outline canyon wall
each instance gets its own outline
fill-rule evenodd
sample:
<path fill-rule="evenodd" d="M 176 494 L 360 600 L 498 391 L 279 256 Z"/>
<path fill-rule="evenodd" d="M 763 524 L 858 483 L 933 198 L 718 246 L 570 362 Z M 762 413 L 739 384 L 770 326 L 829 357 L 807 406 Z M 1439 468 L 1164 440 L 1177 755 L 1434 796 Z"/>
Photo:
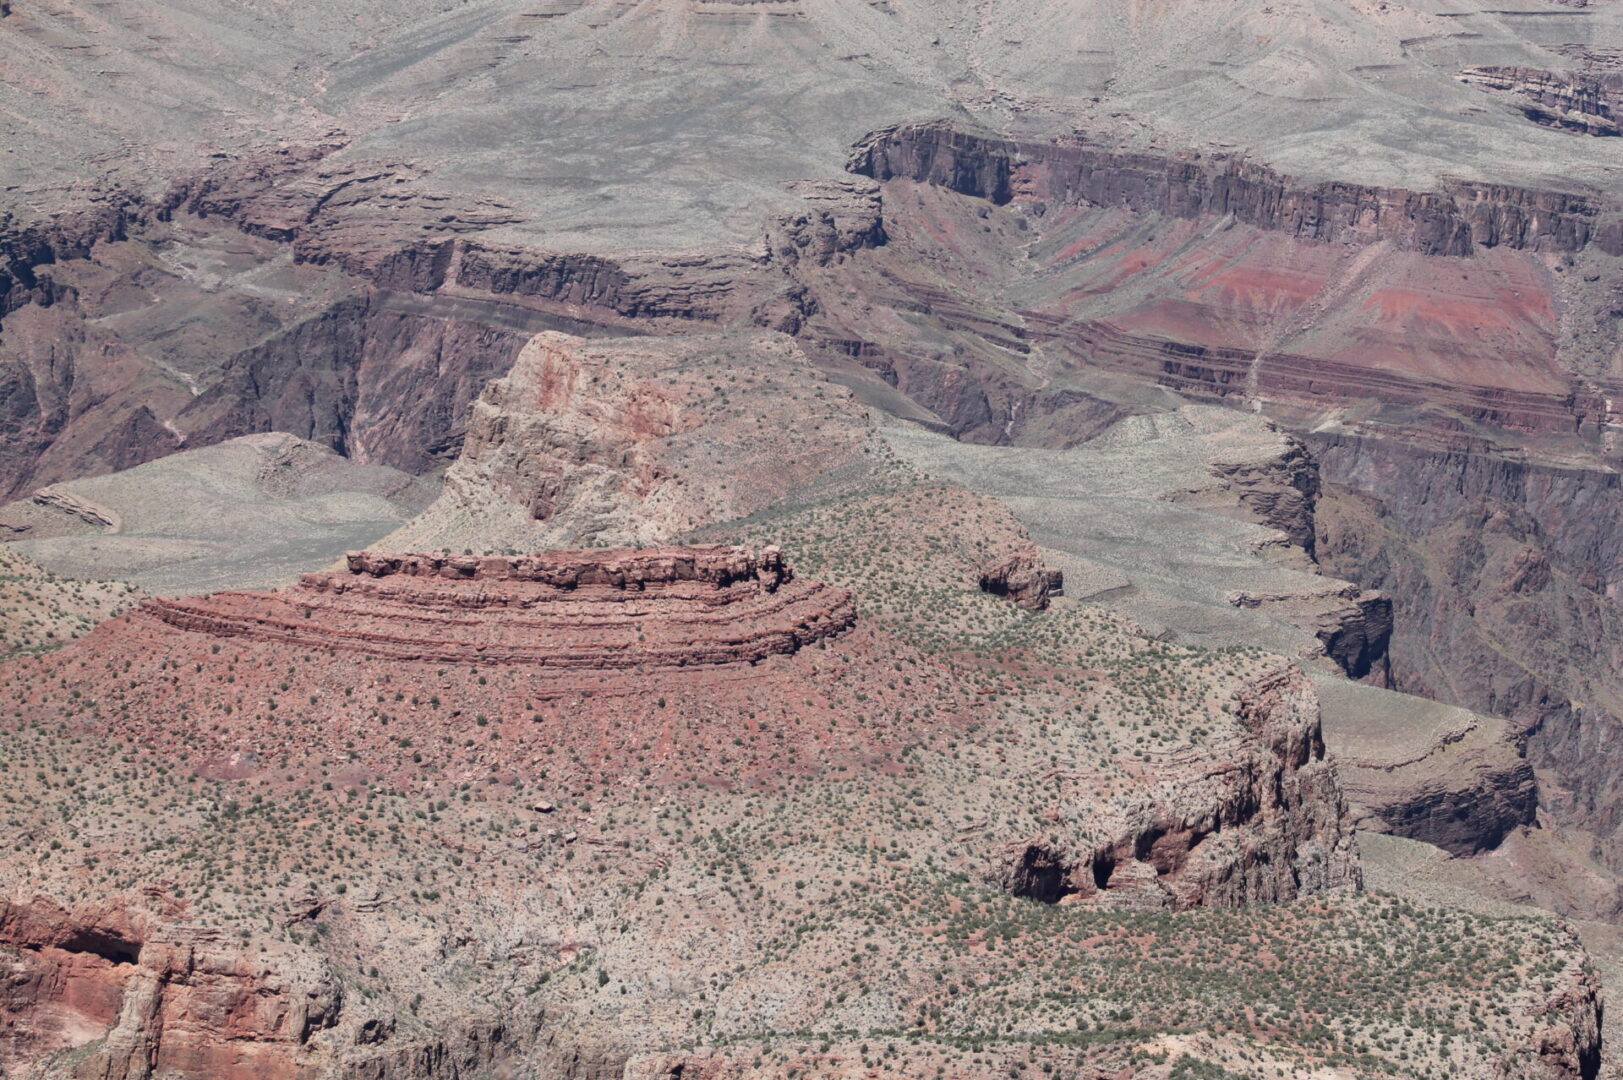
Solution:
<path fill-rule="evenodd" d="M 1460 80 L 1490 92 L 1508 95 L 1514 99 L 1525 116 L 1536 123 L 1593 136 L 1617 136 L 1623 133 L 1619 121 L 1623 119 L 1623 71 L 1553 71 L 1527 67 L 1481 66 L 1464 69 L 1459 75 Z"/>
<path fill-rule="evenodd" d="M 1156 212 L 1176 218 L 1232 216 L 1239 223 L 1322 242 L 1369 243 L 1384 240 L 1423 254 L 1464 256 L 1486 246 L 1574 253 L 1593 242 L 1610 254 L 1623 254 L 1623 222 L 1617 209 L 1598 196 L 1461 181 L 1450 182 L 1442 192 L 1421 192 L 1334 182 L 1304 185 L 1265 166 L 1235 156 L 1126 151 L 1071 138 L 1045 143 L 1007 141 L 937 123 L 894 127 L 870 134 L 852 150 L 850 170 L 883 182 L 897 177 L 933 184 L 1001 204 L 1015 197 Z"/>
<path fill-rule="evenodd" d="M 452 460 L 460 449 L 469 406 L 488 381 L 507 372 L 528 334 L 473 318 L 404 311 L 374 297 L 357 296 L 226 362 L 215 384 L 181 410 L 175 423 L 187 432 L 189 444 L 204 445 L 263 431 L 283 431 L 323 444 L 357 461 L 421 473 Z"/>
<path fill-rule="evenodd" d="M 1327 571 L 1384 591 L 1393 598 L 1395 622 L 1389 650 L 1393 683 L 1397 689 L 1510 719 L 1526 736 L 1530 760 L 1558 776 L 1561 789 L 1544 793 L 1556 817 L 1614 840 L 1623 822 L 1623 799 L 1616 749 L 1623 713 L 1618 707 L 1623 659 L 1623 611 L 1618 610 L 1617 584 L 1623 571 L 1622 505 L 1616 473 L 1549 466 L 1483 451 L 1426 449 L 1391 440 L 1347 435 L 1310 436 L 1329 486 L 1319 509 L 1319 556 Z M 1614 868 L 1623 864 L 1611 843 L 1603 856 Z"/>
<path fill-rule="evenodd" d="M 1283 901 L 1301 895 L 1359 888 L 1361 880 L 1353 834 L 1346 824 L 1346 806 L 1333 766 L 1326 761 L 1317 697 L 1300 670 L 1285 668 L 1265 674 L 1236 691 L 1232 711 L 1245 735 L 1216 749 L 1226 764 L 1197 778 L 1186 769 L 1196 755 L 1156 763 L 1150 767 L 1157 796 L 1115 814 L 1100 813 L 1088 830 L 1106 837 L 1090 846 L 1029 842 L 1010 846 L 987 878 L 1009 892 L 1050 903 L 1098 902 L 1131 908 L 1181 910 L 1205 906 L 1242 906 Z"/>

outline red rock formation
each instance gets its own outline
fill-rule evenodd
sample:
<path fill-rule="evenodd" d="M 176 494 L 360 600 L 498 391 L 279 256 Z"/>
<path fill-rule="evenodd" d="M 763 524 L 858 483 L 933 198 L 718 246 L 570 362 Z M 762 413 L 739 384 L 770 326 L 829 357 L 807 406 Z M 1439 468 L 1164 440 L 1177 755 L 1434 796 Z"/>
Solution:
<path fill-rule="evenodd" d="M 88 1047 L 71 1074 L 84 1080 L 129 1080 L 161 1074 L 225 1080 L 307 1080 L 320 1070 L 306 1052 L 312 1035 L 337 1023 L 342 1004 L 341 991 L 310 958 L 301 958 L 284 971 L 274 962 L 245 955 L 216 931 L 186 931 L 120 907 L 71 912 L 44 898 L 27 903 L 0 904 L 0 1076 L 23 1076 L 30 1064 L 55 1051 Z"/>
<path fill-rule="evenodd" d="M 1052 597 L 1063 594 L 1063 575 L 1060 571 L 1042 566 L 1033 544 L 1029 548 L 1011 556 L 981 574 L 978 584 L 982 590 L 1000 596 L 1007 596 L 1023 607 L 1036 611 L 1046 610 Z"/>
<path fill-rule="evenodd" d="M 612 549 L 552 552 L 537 556 L 477 557 L 351 553 L 348 574 L 306 574 L 297 587 L 275 593 L 219 593 L 208 597 L 146 600 L 134 617 L 196 633 L 337 649 L 402 660 L 539 665 L 543 667 L 604 670 L 752 663 L 773 655 L 784 655 L 852 628 L 857 617 L 850 593 L 794 578 L 776 548 L 759 552 L 714 546 L 651 550 Z"/>

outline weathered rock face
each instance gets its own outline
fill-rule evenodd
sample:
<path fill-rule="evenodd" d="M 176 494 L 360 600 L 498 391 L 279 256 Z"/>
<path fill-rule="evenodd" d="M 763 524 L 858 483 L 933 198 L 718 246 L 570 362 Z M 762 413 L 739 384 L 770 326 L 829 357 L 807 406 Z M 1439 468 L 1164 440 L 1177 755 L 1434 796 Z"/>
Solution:
<path fill-rule="evenodd" d="M 1311 627 L 1325 654 L 1353 679 L 1367 679 L 1382 687 L 1390 681 L 1388 648 L 1393 627 L 1392 602 L 1385 594 L 1347 582 L 1330 580 L 1319 590 L 1296 590 L 1278 593 L 1235 591 L 1228 598 L 1235 607 L 1266 610 L 1285 619 Z"/>
<path fill-rule="evenodd" d="M 1289 541 L 1312 558 L 1315 544 L 1314 511 L 1320 488 L 1318 468 L 1304 444 L 1293 437 L 1286 437 L 1284 449 L 1277 455 L 1259 460 L 1254 458 L 1236 462 L 1214 460 L 1209 468 L 1222 488 L 1233 495 L 1256 520 L 1285 534 Z"/>
<path fill-rule="evenodd" d="M 261 345 L 230 358 L 216 383 L 184 408 L 175 423 L 187 431 L 190 444 L 205 445 L 252 433 L 281 430 L 325 445 L 354 460 L 421 473 L 454 457 L 460 446 L 470 404 L 489 380 L 506 372 L 529 335 L 474 319 L 400 309 L 385 302 L 359 298 L 345 301 Z"/>
<path fill-rule="evenodd" d="M 1538 124 L 1593 136 L 1615 136 L 1623 134 L 1623 72 L 1553 71 L 1524 67 L 1485 66 L 1468 68 L 1460 72 L 1459 79 L 1488 91 L 1512 96 L 1527 118 Z"/>
<path fill-rule="evenodd" d="M 734 313 L 741 302 L 738 279 L 758 269 L 757 261 L 732 253 L 639 257 L 624 261 L 582 253 L 514 247 L 483 239 L 480 234 L 524 219 L 507 204 L 495 199 L 438 191 L 420 184 L 427 171 L 400 161 L 327 161 L 344 143 L 336 138 L 227 159 L 172 185 L 160 212 L 225 218 L 249 234 L 290 244 L 296 261 L 335 266 L 379 288 L 414 293 L 482 297 L 602 322 L 671 318 L 712 322 Z M 878 241 L 877 205 L 863 215 L 859 197 L 856 215 L 831 208 L 844 200 L 832 189 L 823 206 L 809 212 L 798 233 L 808 244 L 819 227 L 835 229 L 834 247 Z"/>
<path fill-rule="evenodd" d="M 1456 181 L 1440 194 L 1332 183 L 1303 186 L 1271 169 L 1238 158 L 1164 155 L 1121 151 L 1073 139 L 1044 144 L 1006 141 L 937 123 L 890 128 L 870 134 L 854 148 L 849 167 L 856 173 L 883 181 L 899 177 L 936 185 L 1001 204 L 1016 197 L 1161 213 L 1176 218 L 1231 215 L 1240 223 L 1316 241 L 1360 244 L 1384 241 L 1428 255 L 1469 255 L 1482 246 L 1572 252 L 1595 242 L 1615 253 L 1623 250 L 1623 226 L 1612 220 L 1618 210 L 1590 196 Z"/>
<path fill-rule="evenodd" d="M 1042 565 L 1032 544 L 1031 549 L 1012 556 L 981 574 L 978 583 L 982 590 L 997 595 L 1009 597 L 1022 606 L 1036 612 L 1048 608 L 1051 597 L 1063 594 L 1063 573 Z"/>
<path fill-rule="evenodd" d="M 152 385 L 128 349 L 86 335 L 77 290 L 50 272 L 57 263 L 87 258 L 98 243 L 122 240 L 141 218 L 142 208 L 132 197 L 114 191 L 48 219 L 21 220 L 0 212 L 0 497 L 15 497 L 39 478 L 60 479 L 75 472 L 125 467 L 174 447 L 175 437 L 162 427 L 153 410 L 167 412 L 180 398 Z M 90 411 L 98 413 L 95 426 L 76 429 L 74 423 Z M 64 459 L 54 473 L 52 456 Z"/>
<path fill-rule="evenodd" d="M 1532 1011 L 1538 1023 L 1524 1045 L 1515 1048 L 1494 1071 L 1495 1080 L 1526 1076 L 1554 1080 L 1589 1080 L 1599 1076 L 1602 1063 L 1601 1023 L 1603 1011 L 1603 998 L 1600 976 L 1585 964 L 1564 969 Z"/>
<path fill-rule="evenodd" d="M 46 483 L 127 468 L 178 449 L 271 430 L 293 431 L 361 460 L 425 472 L 455 456 L 469 404 L 487 380 L 506 371 L 523 342 L 539 328 L 577 325 L 564 317 L 447 297 L 442 301 L 373 287 L 361 269 L 346 277 L 314 260 L 279 269 L 275 233 L 248 231 L 258 241 L 247 241 L 230 221 L 184 216 L 162 221 L 139 203 L 108 199 L 79 216 L 65 214 L 42 224 L 5 223 L 11 250 L 0 258 L 0 351 L 0 430 L 8 433 L 0 460 L 0 491 L 13 497 Z M 273 278 L 278 288 L 259 295 L 234 291 L 234 276 L 244 272 Z M 176 262 L 203 264 L 195 276 L 174 272 Z"/>
<path fill-rule="evenodd" d="M 513 1053 L 500 1023 L 448 1019 L 434 1038 L 398 1038 L 394 1022 L 363 1002 L 348 1000 L 342 982 L 318 953 L 278 946 L 250 951 L 214 928 L 182 924 L 186 905 L 149 888 L 139 905 L 68 909 L 43 896 L 0 904 L 0 1077 L 18 1078 L 44 1075 L 82 1080 L 142 1080 L 157 1076 L 204 1080 L 426 1080 L 431 1077 L 472 1078 L 503 1066 Z"/>
<path fill-rule="evenodd" d="M 1283 176 L 1247 211 L 1249 165 L 1197 155 L 1120 154 L 1107 148 L 1084 148 L 1099 160 L 1070 165 L 1083 179 L 1051 183 L 1054 149 L 982 139 L 942 124 L 882 132 L 858 149 L 853 167 L 889 179 L 882 183 L 887 243 L 829 271 L 800 268 L 805 298 L 800 338 L 831 363 L 868 369 L 963 440 L 1065 447 L 1090 438 L 1144 398 L 1123 381 L 1260 408 L 1301 431 L 1334 409 L 1391 411 L 1394 423 L 1442 439 L 1472 424 L 1597 443 L 1610 412 L 1616 265 L 1608 254 L 1616 209 L 1592 194 L 1450 190 L 1434 195 L 1293 187 Z M 998 207 L 999 182 L 976 178 L 987 153 L 1008 161 L 1007 200 Z M 1007 275 L 1001 285 L 984 271 L 991 264 Z M 933 329 L 925 341 L 913 329 L 921 320 Z"/>
<path fill-rule="evenodd" d="M 822 379 L 790 340 L 767 332 L 722 338 L 590 340 L 546 333 L 531 339 L 510 374 L 489 386 L 472 409 L 464 452 L 447 474 L 443 497 L 415 524 L 390 538 L 393 547 L 516 547 L 530 549 L 573 543 L 656 544 L 711 523 L 745 517 L 796 493 L 838 491 L 868 475 L 879 462 L 881 444 L 867 418 L 846 391 Z"/>
<path fill-rule="evenodd" d="M 70 1075 L 88 1080 L 130 1080 L 157 1075 L 304 1080 L 321 1072 L 312 1037 L 338 1023 L 343 1001 L 341 990 L 313 957 L 247 955 L 215 931 L 188 932 L 124 910 L 68 911 L 43 898 L 27 903 L 0 903 L 0 969 L 6 969 L 5 988 L 0 991 L 0 1074 L 23 1077 L 33 1063 L 57 1051 L 80 1049 Z"/>
<path fill-rule="evenodd" d="M 1090 848 L 1042 841 L 1014 845 L 988 874 L 990 880 L 1014 894 L 1054 903 L 1098 902 L 1135 908 L 1180 910 L 1201 906 L 1240 906 L 1281 901 L 1303 894 L 1358 888 L 1361 882 L 1353 833 L 1344 825 L 1345 806 L 1335 772 L 1325 757 L 1316 694 L 1301 672 L 1287 667 L 1262 677 L 1236 694 L 1232 710 L 1249 737 L 1218 748 L 1218 760 L 1193 773 L 1189 761 L 1173 757 L 1148 763 L 1144 780 L 1151 796 L 1108 812 L 1096 807 L 1084 823 L 1092 835 L 1106 838 Z"/>
<path fill-rule="evenodd" d="M 1464 857 L 1495 848 L 1515 829 L 1536 823 L 1539 790 L 1519 732 L 1502 719 L 1342 680 L 1318 678 L 1325 741 L 1336 762 L 1339 777 L 1359 827 L 1420 840 Z"/>
<path fill-rule="evenodd" d="M 342 139 L 285 145 L 262 153 L 220 159 L 213 167 L 175 182 L 160 204 L 160 213 L 226 217 L 245 232 L 292 245 L 295 257 L 303 262 L 331 263 L 386 287 L 429 291 L 444 280 L 450 240 L 518 220 L 503 201 L 486 198 L 449 195 L 411 183 L 425 175 L 423 170 L 403 161 L 328 162 L 329 156 L 344 146 Z"/>
<path fill-rule="evenodd" d="M 794 578 L 775 548 L 760 552 L 722 546 L 650 550 L 612 549 L 552 552 L 539 556 L 477 557 L 351 553 L 347 574 L 306 574 L 296 588 L 276 593 L 217 593 L 205 598 L 148 599 L 134 615 L 192 633 L 363 653 L 370 657 L 428 662 L 536 665 L 549 668 L 612 670 L 749 663 L 792 653 L 852 628 L 857 613 L 850 593 Z"/>
<path fill-rule="evenodd" d="M 1395 688 L 1510 719 L 1527 737 L 1532 764 L 1553 770 L 1565 792 L 1550 792 L 1556 817 L 1612 838 L 1623 820 L 1613 750 L 1619 719 L 1607 705 L 1616 693 L 1620 625 L 1614 586 L 1623 570 L 1617 525 L 1616 474 L 1538 465 L 1483 451 L 1433 451 L 1404 446 L 1396 441 L 1325 434 L 1314 439 L 1327 482 L 1340 491 L 1320 504 L 1320 556 L 1329 571 L 1383 590 L 1394 602 L 1395 625 L 1390 648 L 1392 679 Z"/>

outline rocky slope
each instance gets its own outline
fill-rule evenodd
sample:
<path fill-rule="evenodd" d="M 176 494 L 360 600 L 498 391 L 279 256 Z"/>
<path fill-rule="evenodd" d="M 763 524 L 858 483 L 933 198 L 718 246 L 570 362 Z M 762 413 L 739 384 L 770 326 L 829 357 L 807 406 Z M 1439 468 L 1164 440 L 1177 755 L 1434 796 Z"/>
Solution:
<path fill-rule="evenodd" d="M 135 590 L 126 583 L 110 581 L 77 581 L 61 578 L 9 548 L 0 547 L 0 655 L 54 648 L 90 630 L 100 622 L 123 611 L 137 600 Z"/>
<path fill-rule="evenodd" d="M 347 549 L 371 542 L 423 509 L 434 497 L 435 485 L 388 467 L 361 465 L 322 446 L 285 434 L 254 435 L 177 454 L 108 475 L 51 485 L 0 508 L 0 530 L 15 549 L 63 576 L 88 577 L 113 575 L 152 591 L 174 594 L 212 588 L 272 585 L 295 580 L 300 571 L 336 559 Z"/>
<path fill-rule="evenodd" d="M 60 717 L 62 736 L 129 747 L 95 768 L 143 808 L 164 782 L 159 762 L 202 772 L 126 823 L 146 837 L 134 859 L 92 822 L 114 804 L 86 803 L 71 828 L 92 843 L 80 859 L 34 864 L 14 881 L 29 894 L 60 896 L 83 914 L 33 919 L 50 902 L 19 897 L 7 927 L 30 986 L 80 987 L 7 999 L 12 1061 L 81 1063 L 117 1075 L 129 1044 L 178 1075 L 204 1075 L 213 1032 L 237 1030 L 270 1074 L 412 1076 L 505 1061 L 537 1069 L 634 1071 L 650 1038 L 721 1047 L 741 1036 L 771 1058 L 800 1055 L 803 1031 L 892 1029 L 902 1070 L 937 1060 L 978 1075 L 958 1045 L 998 1013 L 1003 995 L 1046 993 L 990 955 L 919 943 L 940 896 L 952 922 L 1015 918 L 1020 933 L 1161 934 L 1192 944 L 1217 926 L 1135 914 L 1339 894 L 1358 882 L 1340 794 L 1320 742 L 1315 694 L 1299 673 L 1259 656 L 1218 657 L 1154 643 L 1100 612 L 1031 613 L 974 585 L 978 560 L 1005 566 L 1019 550 L 941 547 L 933 520 L 996 518 L 997 506 L 964 493 L 908 486 L 777 520 L 811 562 L 856 586 L 864 616 L 753 662 L 705 646 L 675 657 L 672 642 L 703 632 L 729 649 L 823 594 L 771 554 L 712 548 L 477 558 L 356 554 L 347 574 L 317 577 L 290 593 L 150 605 L 42 662 L 7 671 L 28 715 Z M 838 963 L 843 940 L 871 941 L 882 961 L 855 995 L 818 980 L 813 954 Z M 1553 962 L 1563 945 L 1536 928 L 1505 927 L 1514 944 L 1483 960 L 1506 972 Z M 1087 1060 L 1133 1074 L 1135 1036 L 1110 1035 L 1110 990 L 1097 997 L 1099 1037 L 1080 1045 Z M 523 640 L 569 647 L 566 667 L 504 654 L 496 638 L 545 613 L 553 629 Z M 160 945 L 178 921 L 222 947 L 180 981 Z M 459 657 L 403 655 L 383 627 L 494 643 Z M 255 856 L 218 875 L 198 832 L 249 830 Z M 1512 1026 L 1484 1043 L 1423 1052 L 1483 1062 L 1533 1031 Z M 1030 1032 L 994 1055 L 1067 1048 L 1028 1010 Z M 896 523 L 881 551 L 859 546 L 844 519 Z M 282 603 L 287 618 L 221 622 L 170 614 L 251 610 Z M 219 979 L 246 979 L 277 1021 L 238 1008 Z M 1272 919 L 1277 950 L 1313 949 L 1286 928 L 1326 901 Z M 1140 1022 L 1181 1031 L 1171 997 L 1144 1002 Z M 966 997 L 902 992 L 958 979 L 965 960 L 977 971 Z M 1269 1044 L 1270 1062 L 1322 1057 L 1328 1046 Z M 864 938 L 875 904 L 897 902 L 902 921 Z M 11 753 L 48 756 L 57 743 L 14 731 Z M 324 860 L 284 833 L 334 831 Z M 1331 898 L 1342 918 L 1363 921 L 1379 903 Z M 450 1007 L 458 1019 L 435 1037 L 416 1019 Z M 1580 1052 L 1582 1004 L 1556 1022 Z M 1223 1060 L 1238 1043 L 1197 1044 L 1190 1060 Z M 1194 973 L 1174 965 L 1155 977 L 1168 995 Z M 1050 944 L 1060 969 L 1100 955 Z M 1093 670 L 1077 684 L 1065 659 L 1086 650 Z M 38 922 L 61 928 L 48 944 L 19 929 Z M 167 884 L 138 901 L 129 886 L 158 877 Z M 190 1002 L 191 986 L 208 987 L 211 1013 Z M 448 667 L 479 673 L 447 690 Z M 147 914 L 115 920 L 118 900 Z M 574 645 L 627 638 L 597 653 Z M 289 651 L 281 635 L 316 636 Z"/>

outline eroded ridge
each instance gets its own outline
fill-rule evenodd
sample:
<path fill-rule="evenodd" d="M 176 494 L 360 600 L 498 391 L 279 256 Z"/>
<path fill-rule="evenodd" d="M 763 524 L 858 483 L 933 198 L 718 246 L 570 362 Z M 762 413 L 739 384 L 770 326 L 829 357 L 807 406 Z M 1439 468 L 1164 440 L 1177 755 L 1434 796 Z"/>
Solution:
<path fill-rule="evenodd" d="M 224 592 L 202 597 L 148 600 L 136 614 L 188 632 L 346 650 L 399 660 L 535 665 L 566 669 L 616 669 L 754 663 L 838 635 L 856 625 L 856 604 L 848 591 L 796 578 L 777 548 L 753 549 L 717 545 L 647 549 L 584 549 L 511 556 L 469 556 L 351 552 L 347 572 L 307 574 L 292 588 L 275 592 Z"/>

